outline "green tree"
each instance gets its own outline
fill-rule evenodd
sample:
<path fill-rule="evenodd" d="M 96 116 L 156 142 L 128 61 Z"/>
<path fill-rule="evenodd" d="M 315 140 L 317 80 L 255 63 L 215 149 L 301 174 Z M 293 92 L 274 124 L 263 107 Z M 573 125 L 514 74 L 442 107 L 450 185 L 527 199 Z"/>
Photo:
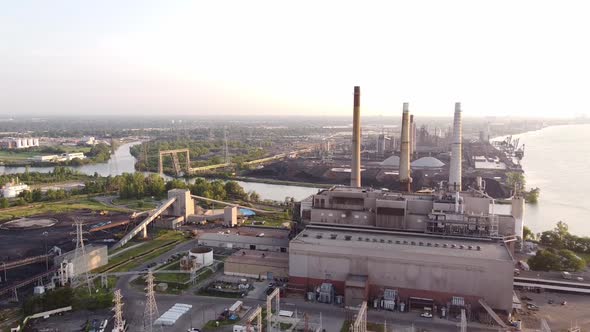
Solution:
<path fill-rule="evenodd" d="M 224 186 L 227 196 L 236 199 L 246 199 L 247 195 L 243 188 L 235 181 L 227 181 Z"/>
<path fill-rule="evenodd" d="M 538 200 L 540 193 L 540 188 L 536 187 L 527 192 L 526 196 L 525 198 L 527 203 L 535 204 L 539 201 Z"/>
<path fill-rule="evenodd" d="M 528 260 L 528 264 L 532 270 L 541 271 L 561 271 L 562 267 L 561 257 L 552 249 L 548 249 L 544 250 L 538 250 L 535 256 L 534 256 Z"/>
<path fill-rule="evenodd" d="M 38 188 L 37 188 L 33 190 L 32 193 L 31 197 L 33 202 L 40 202 L 42 200 L 43 196 L 41 190 Z"/>
<path fill-rule="evenodd" d="M 561 249 L 558 253 L 561 258 L 562 270 L 569 271 L 583 271 L 586 266 L 585 260 L 576 255 L 573 251 L 565 249 Z"/>
<path fill-rule="evenodd" d="M 0 208 L 8 208 L 9 206 L 9 202 L 7 198 L 3 197 L 1 198 L 0 199 Z"/>
<path fill-rule="evenodd" d="M 525 187 L 526 183 L 525 178 L 523 173 L 519 172 L 511 172 L 507 173 L 506 185 L 512 190 L 516 190 L 516 192 L 521 192 Z"/>
<path fill-rule="evenodd" d="M 523 239 L 526 241 L 531 241 L 535 240 L 535 236 L 531 229 L 526 226 L 524 226 L 523 233 Z"/>

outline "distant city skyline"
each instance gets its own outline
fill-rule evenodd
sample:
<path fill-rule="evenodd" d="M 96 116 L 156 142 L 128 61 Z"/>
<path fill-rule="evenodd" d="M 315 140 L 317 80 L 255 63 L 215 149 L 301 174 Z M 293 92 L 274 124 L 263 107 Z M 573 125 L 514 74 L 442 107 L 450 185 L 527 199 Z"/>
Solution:
<path fill-rule="evenodd" d="M 180 116 L 253 115 L 347 116 L 351 115 L 353 86 L 361 86 L 361 116 L 399 116 L 404 101 L 410 102 L 410 110 L 418 116 L 452 116 L 455 101 L 461 101 L 466 116 L 568 117 L 590 114 L 590 102 L 586 97 L 590 67 L 590 49 L 585 41 L 590 25 L 586 18 L 587 5 L 582 2 L 500 1 L 486 3 L 467 1 L 344 2 L 340 1 L 311 2 L 239 1 L 194 2 L 186 1 L 107 1 L 95 2 L 59 1 L 28 1 L 6 2 L 0 6 L 0 118 L 26 114 L 41 116 L 89 114 L 158 116 L 167 114 Z"/>

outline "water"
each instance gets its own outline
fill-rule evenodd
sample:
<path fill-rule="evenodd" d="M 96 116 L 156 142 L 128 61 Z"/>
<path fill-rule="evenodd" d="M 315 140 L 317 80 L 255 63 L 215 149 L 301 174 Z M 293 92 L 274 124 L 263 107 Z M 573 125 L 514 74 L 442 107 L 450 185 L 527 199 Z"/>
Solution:
<path fill-rule="evenodd" d="M 237 181 L 242 186 L 246 192 L 253 191 L 257 192 L 260 195 L 261 199 L 267 199 L 271 200 L 284 201 L 285 197 L 293 197 L 297 201 L 301 200 L 309 196 L 318 192 L 319 188 L 304 187 L 298 186 L 292 186 L 271 184 Z"/>
<path fill-rule="evenodd" d="M 113 176 L 125 173 L 134 173 L 135 158 L 130 153 L 130 147 L 141 143 L 139 142 L 131 142 L 119 146 L 108 162 L 104 163 L 91 164 L 79 166 L 68 166 L 71 168 L 88 175 L 94 175 L 95 172 L 102 176 L 112 175 Z M 26 168 L 24 167 L 10 167 L 0 166 L 0 173 L 5 174 L 24 173 Z M 31 167 L 28 169 L 32 172 L 38 172 L 47 173 L 52 171 L 55 167 Z"/>
<path fill-rule="evenodd" d="M 113 176 L 125 173 L 131 173 L 135 172 L 134 166 L 136 160 L 130 153 L 130 147 L 141 143 L 139 142 L 133 142 L 120 145 L 109 161 L 105 163 L 92 164 L 79 166 L 70 168 L 75 169 L 82 173 L 93 176 L 95 172 L 102 176 Z M 280 201 L 284 201 L 285 197 L 294 197 L 296 201 L 305 198 L 312 194 L 317 193 L 318 188 L 279 185 L 249 182 L 239 181 L 239 184 L 243 187 L 246 192 L 255 191 L 260 195 L 261 199 L 266 199 Z M 25 173 L 25 167 L 10 167 L 0 166 L 0 174 L 11 173 Z M 47 173 L 53 170 L 55 167 L 30 167 L 29 170 L 39 172 Z M 164 177 L 168 180 L 172 178 Z"/>
<path fill-rule="evenodd" d="M 590 214 L 590 196 L 586 190 L 590 189 L 590 176 L 588 172 L 588 163 L 590 159 L 590 125 L 550 126 L 541 130 L 516 135 L 513 137 L 520 137 L 520 143 L 526 145 L 524 158 L 521 163 L 525 172 L 527 185 L 528 188 L 539 187 L 541 191 L 538 204 L 528 204 L 525 217 L 525 224 L 536 233 L 552 229 L 559 220 L 567 223 L 573 235 L 590 236 L 590 229 L 586 220 Z"/>

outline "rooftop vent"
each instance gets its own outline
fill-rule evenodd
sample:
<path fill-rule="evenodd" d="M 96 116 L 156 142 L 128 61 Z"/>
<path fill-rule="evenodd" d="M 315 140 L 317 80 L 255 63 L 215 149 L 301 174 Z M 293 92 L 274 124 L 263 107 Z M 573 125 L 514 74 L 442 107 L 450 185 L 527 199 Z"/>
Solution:
<path fill-rule="evenodd" d="M 448 244 L 444 243 L 446 244 L 443 244 L 443 247 L 446 248 L 448 247 Z"/>
<path fill-rule="evenodd" d="M 432 243 L 428 242 L 427 245 L 428 247 L 432 246 Z"/>
<path fill-rule="evenodd" d="M 372 241 L 374 242 L 378 242 L 376 238 L 373 238 Z"/>
<path fill-rule="evenodd" d="M 404 240 L 403 243 L 404 244 L 408 244 L 408 241 Z"/>
<path fill-rule="evenodd" d="M 439 243 L 435 243 L 434 245 L 435 247 L 439 247 Z"/>
<path fill-rule="evenodd" d="M 308 237 L 308 234 L 302 234 L 302 237 Z"/>
<path fill-rule="evenodd" d="M 358 241 L 362 241 L 364 239 L 362 237 L 358 237 Z"/>
<path fill-rule="evenodd" d="M 398 240 L 395 241 L 396 244 L 400 244 L 400 241 Z"/>
<path fill-rule="evenodd" d="M 370 238 L 365 238 L 366 243 L 367 242 L 370 242 Z"/>
<path fill-rule="evenodd" d="M 335 239 L 337 238 L 337 234 L 330 234 L 330 238 L 334 240 Z"/>
<path fill-rule="evenodd" d="M 469 250 L 472 250 L 473 248 L 472 244 L 471 246 L 470 244 L 468 247 Z"/>
<path fill-rule="evenodd" d="M 390 238 L 390 240 L 388 240 L 388 243 L 392 243 L 393 242 Z"/>
<path fill-rule="evenodd" d="M 464 245 L 460 245 L 460 249 L 464 249 L 466 247 Z"/>
<path fill-rule="evenodd" d="M 423 242 L 419 242 L 419 246 L 424 246 L 424 243 Z"/>
<path fill-rule="evenodd" d="M 380 242 L 383 243 L 386 241 L 384 239 L 380 239 Z"/>
<path fill-rule="evenodd" d="M 454 244 L 451 245 L 452 248 L 456 248 L 457 246 Z"/>
<path fill-rule="evenodd" d="M 481 249 L 481 247 L 479 245 L 476 247 L 479 252 Z"/>
<path fill-rule="evenodd" d="M 321 239 L 323 237 L 322 234 L 317 234 L 316 237 L 317 239 Z"/>
<path fill-rule="evenodd" d="M 346 241 L 350 241 L 352 237 L 351 235 L 345 235 L 345 239 Z"/>
<path fill-rule="evenodd" d="M 416 245 L 416 242 L 415 241 L 411 241 L 411 245 Z"/>

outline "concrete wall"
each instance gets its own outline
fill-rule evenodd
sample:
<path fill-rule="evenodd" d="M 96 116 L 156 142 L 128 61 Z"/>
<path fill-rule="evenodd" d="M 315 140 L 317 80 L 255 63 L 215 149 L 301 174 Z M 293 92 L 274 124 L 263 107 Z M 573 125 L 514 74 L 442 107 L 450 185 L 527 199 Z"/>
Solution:
<path fill-rule="evenodd" d="M 168 191 L 168 198 L 176 197 L 176 200 L 173 204 L 169 209 L 169 213 L 175 216 L 182 216 L 186 219 L 189 215 L 193 215 L 195 212 L 194 203 L 189 190 L 185 189 L 173 189 Z"/>
<path fill-rule="evenodd" d="M 75 276 L 81 273 L 84 273 L 105 265 L 108 264 L 108 253 L 107 246 L 102 245 L 100 246 L 91 245 L 85 247 L 86 256 L 75 257 L 75 252 L 71 251 L 59 256 L 54 257 L 54 265 L 59 266 L 65 259 L 72 263 L 72 270 L 69 271 Z"/>
<path fill-rule="evenodd" d="M 241 249 L 245 249 L 264 250 L 281 252 L 282 251 L 287 251 L 289 247 L 289 243 L 288 239 L 273 241 L 264 241 L 265 239 L 257 237 L 233 235 L 218 239 L 206 238 L 198 238 L 198 244 L 211 247 L 217 247 Z M 256 248 L 250 248 L 253 244 Z"/>
<path fill-rule="evenodd" d="M 284 278 L 288 277 L 288 267 L 268 266 L 259 265 L 251 264 L 244 264 L 236 262 L 225 262 L 224 265 L 224 274 L 228 275 L 248 277 L 252 278 L 256 278 L 261 277 L 262 279 L 266 279 L 269 272 L 273 274 L 273 278 Z"/>
<path fill-rule="evenodd" d="M 224 208 L 224 225 L 232 227 L 237 225 L 237 219 L 238 211 L 237 207 L 233 206 L 228 206 Z"/>
<path fill-rule="evenodd" d="M 368 275 L 370 289 L 392 288 L 396 289 L 415 290 L 419 292 L 447 294 L 472 298 L 482 297 L 495 309 L 510 310 L 512 303 L 513 263 L 508 260 L 478 259 L 471 257 L 453 257 L 437 255 L 430 256 L 422 254 L 405 252 L 401 254 L 394 250 L 378 250 L 363 248 L 349 248 L 311 245 L 291 242 L 289 254 L 289 267 L 290 281 L 296 283 L 308 283 L 314 280 L 332 280 L 341 285 L 349 274 Z M 338 292 L 343 295 L 342 289 Z M 315 286 L 307 284 L 306 287 Z"/>

